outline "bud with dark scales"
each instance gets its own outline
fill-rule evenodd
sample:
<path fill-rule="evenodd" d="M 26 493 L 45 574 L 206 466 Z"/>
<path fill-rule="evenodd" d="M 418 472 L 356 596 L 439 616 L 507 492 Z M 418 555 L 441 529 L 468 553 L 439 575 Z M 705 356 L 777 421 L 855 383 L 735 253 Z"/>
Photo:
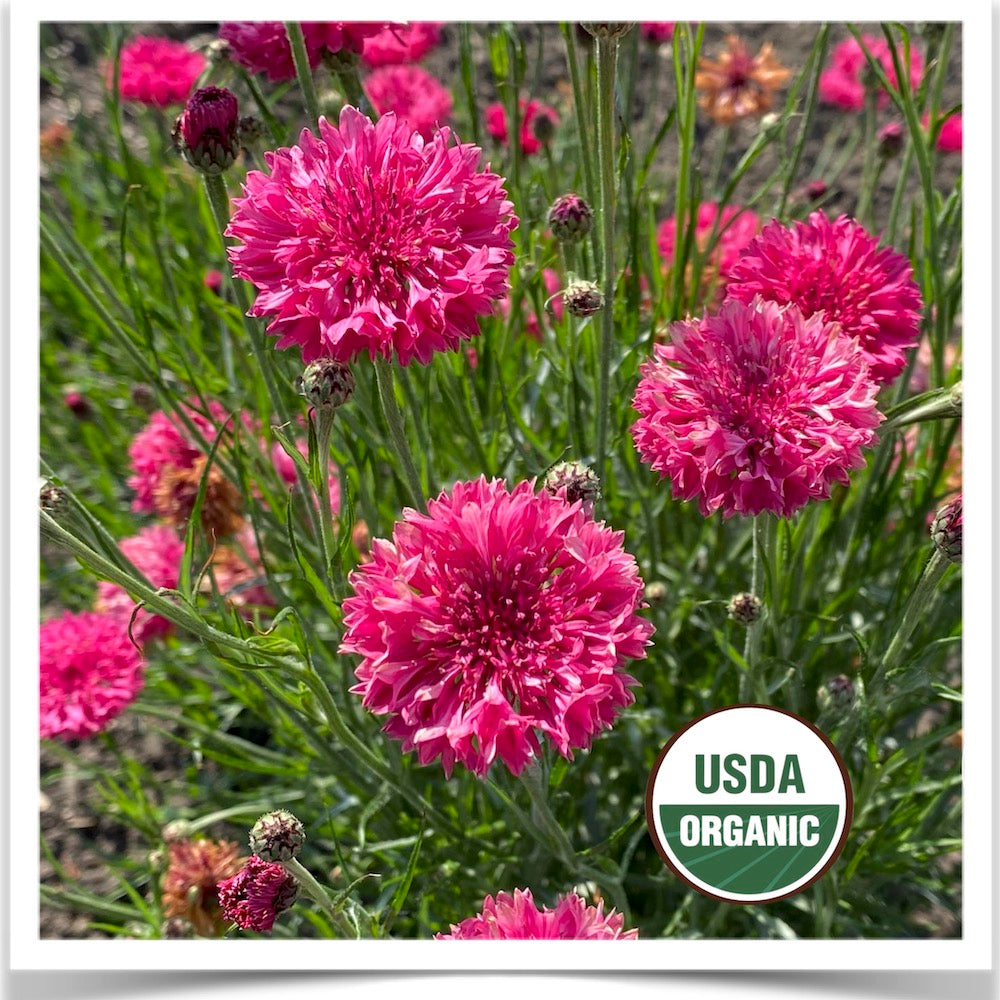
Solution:
<path fill-rule="evenodd" d="M 163 922 L 161 929 L 161 934 L 164 939 L 182 939 L 194 937 L 194 927 L 189 921 L 181 917 L 171 917 Z"/>
<path fill-rule="evenodd" d="M 573 281 L 564 292 L 564 300 L 567 311 L 572 315 L 578 317 L 585 317 L 595 314 L 604 307 L 604 296 L 597 284 L 587 281 Z"/>
<path fill-rule="evenodd" d="M 297 856 L 306 838 L 303 824 L 292 814 L 285 810 L 275 810 L 260 817 L 250 831 L 249 841 L 251 852 L 268 862 L 286 862 Z"/>
<path fill-rule="evenodd" d="M 543 484 L 546 491 L 554 495 L 562 495 L 570 503 L 581 501 L 585 510 L 592 512 L 594 504 L 600 499 L 600 482 L 592 469 L 582 463 L 573 461 L 556 464 L 547 474 Z"/>
<path fill-rule="evenodd" d="M 960 563 L 962 559 L 963 513 L 962 494 L 956 497 L 938 510 L 931 527 L 931 536 L 939 552 L 951 562 Z"/>
<path fill-rule="evenodd" d="M 847 674 L 840 674 L 829 679 L 817 690 L 817 704 L 822 711 L 842 711 L 853 705 L 856 697 L 856 689 L 853 681 Z"/>
<path fill-rule="evenodd" d="M 884 159 L 891 159 L 898 155 L 902 150 L 904 143 L 904 133 L 902 125 L 896 121 L 890 121 L 879 130 L 878 135 L 879 154 Z"/>
<path fill-rule="evenodd" d="M 662 581 L 656 580 L 646 584 L 644 591 L 644 599 L 651 605 L 657 605 L 661 603 L 666 599 L 668 592 L 666 583 Z"/>
<path fill-rule="evenodd" d="M 562 243 L 575 243 L 580 241 L 590 232 L 593 222 L 593 213 L 588 203 L 576 193 L 568 193 L 557 198 L 550 208 L 548 218 L 552 234 Z"/>
<path fill-rule="evenodd" d="M 196 91 L 177 120 L 173 133 L 175 145 L 193 167 L 209 175 L 220 174 L 234 163 L 240 151 L 238 102 L 236 97 L 229 89 L 210 86 Z"/>
<path fill-rule="evenodd" d="M 68 504 L 68 495 L 64 489 L 51 483 L 46 483 L 40 490 L 39 501 L 40 509 L 52 515 L 58 514 L 65 510 Z"/>
<path fill-rule="evenodd" d="M 733 596 L 730 600 L 727 609 L 729 617 L 735 621 L 748 626 L 754 623 L 761 617 L 762 603 L 759 597 L 749 592 L 743 592 Z"/>
<path fill-rule="evenodd" d="M 323 358 L 309 364 L 296 381 L 296 391 L 317 408 L 336 408 L 344 404 L 351 396 L 355 387 L 355 379 L 349 367 L 330 358 Z"/>
<path fill-rule="evenodd" d="M 636 22 L 584 22 L 583 27 L 594 39 L 612 39 L 624 37 L 634 26 Z"/>
<path fill-rule="evenodd" d="M 556 131 L 556 122 L 549 114 L 543 113 L 539 113 L 533 119 L 531 123 L 531 129 L 534 136 L 542 145 L 547 145 L 554 139 Z"/>

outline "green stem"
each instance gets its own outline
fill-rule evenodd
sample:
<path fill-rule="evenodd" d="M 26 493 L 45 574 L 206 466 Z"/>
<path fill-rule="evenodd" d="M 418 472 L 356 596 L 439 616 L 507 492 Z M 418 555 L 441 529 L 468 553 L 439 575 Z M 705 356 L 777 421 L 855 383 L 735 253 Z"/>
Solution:
<path fill-rule="evenodd" d="M 614 253 L 615 221 L 615 158 L 613 121 L 615 76 L 618 45 L 618 38 L 598 38 L 596 42 L 597 54 L 597 87 L 598 91 L 597 112 L 598 152 L 600 168 L 600 194 L 598 210 L 602 226 L 601 248 L 602 252 L 602 277 L 604 304 L 601 314 L 600 355 L 598 377 L 596 471 L 606 497 L 610 491 L 606 469 L 610 379 L 613 339 L 614 298 L 616 279 Z"/>
<path fill-rule="evenodd" d="M 764 615 L 769 612 L 766 604 L 762 606 L 760 616 L 747 627 L 744 648 L 745 671 L 740 679 L 740 702 L 746 702 L 749 697 L 755 698 L 758 703 L 766 703 L 767 697 L 762 678 L 758 674 L 763 623 Z M 758 514 L 752 520 L 752 564 L 751 593 L 763 600 L 760 593 L 762 578 L 761 570 L 763 559 L 765 522 L 766 514 Z"/>
<path fill-rule="evenodd" d="M 331 570 L 335 549 L 329 482 L 329 471 L 331 440 L 336 410 L 331 407 L 317 407 L 317 440 L 319 481 L 315 486 L 320 509 L 319 514 L 321 540 L 324 563 L 324 574 L 331 583 Z"/>
<path fill-rule="evenodd" d="M 334 907 L 327 893 L 310 872 L 295 857 L 290 860 L 281 863 L 285 870 L 295 878 L 302 892 L 318 906 L 329 920 L 341 933 L 344 937 L 353 939 L 357 937 L 357 933 L 340 909 Z"/>
<path fill-rule="evenodd" d="M 374 365 L 380 401 L 388 424 L 393 446 L 397 457 L 402 463 L 411 502 L 416 509 L 424 510 L 424 490 L 415 466 L 410 447 L 403 429 L 402 418 L 395 395 L 393 368 L 390 362 L 381 356 L 376 356 Z"/>
<path fill-rule="evenodd" d="M 303 33 L 299 22 L 287 21 L 285 27 L 292 53 L 299 84 L 301 88 L 306 112 L 311 126 L 317 124 L 319 117 L 319 105 L 311 68 L 309 62 Z"/>

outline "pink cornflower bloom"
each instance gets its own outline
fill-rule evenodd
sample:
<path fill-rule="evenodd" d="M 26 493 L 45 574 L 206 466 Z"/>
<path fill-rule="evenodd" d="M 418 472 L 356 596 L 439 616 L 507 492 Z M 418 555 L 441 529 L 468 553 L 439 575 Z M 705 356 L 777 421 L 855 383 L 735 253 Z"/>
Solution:
<path fill-rule="evenodd" d="M 637 939 L 638 929 L 623 930 L 624 916 L 612 910 L 604 915 L 602 900 L 595 906 L 588 906 L 583 898 L 572 892 L 559 898 L 554 909 L 544 907 L 539 910 L 529 889 L 515 889 L 513 894 L 502 892 L 485 898 L 481 913 L 450 927 L 450 933 L 434 935 L 437 940 L 586 940 Z"/>
<path fill-rule="evenodd" d="M 546 299 L 552 297 L 547 307 L 556 322 L 561 321 L 564 314 L 563 296 L 557 294 L 562 288 L 562 281 L 558 273 L 549 267 L 542 270 L 542 281 L 545 289 Z M 529 336 L 538 341 L 542 340 L 542 322 L 532 307 L 532 299 L 526 295 L 521 299 L 521 308 L 524 319 L 524 332 Z M 501 315 L 505 318 L 509 316 L 511 305 L 511 300 L 509 296 L 501 301 L 500 306 Z"/>
<path fill-rule="evenodd" d="M 533 155 L 541 151 L 545 134 L 551 135 L 559 125 L 558 115 L 554 109 L 536 100 L 526 101 L 522 98 L 517 102 L 521 116 L 520 139 L 522 153 L 527 156 Z M 500 103 L 494 103 L 487 106 L 485 113 L 487 130 L 494 139 L 505 145 L 509 143 L 509 128 L 505 106 Z M 540 119 L 546 120 L 539 126 Z"/>
<path fill-rule="evenodd" d="M 418 61 L 439 43 L 443 22 L 410 22 L 406 24 L 387 26 L 375 34 L 365 39 L 362 52 L 362 60 L 367 67 L 375 68 Z"/>
<path fill-rule="evenodd" d="M 434 77 L 419 66 L 407 65 L 393 65 L 374 70 L 364 81 L 363 89 L 375 110 L 381 115 L 391 111 L 395 113 L 400 121 L 406 123 L 420 134 L 426 141 L 430 141 L 436 128 L 450 118 L 453 106 L 451 93 Z"/>
<path fill-rule="evenodd" d="M 453 350 L 479 332 L 477 316 L 488 313 L 507 290 L 513 243 L 509 235 L 518 223 L 500 177 L 479 166 L 481 150 L 472 144 L 452 144 L 448 127 L 436 132 L 428 143 L 390 112 L 375 124 L 353 107 L 344 107 L 337 127 L 320 118 L 318 138 L 304 129 L 298 146 L 264 154 L 271 174 L 248 172 L 242 198 L 237 198 L 227 234 L 243 241 L 228 251 L 236 275 L 254 283 L 259 291 L 250 315 L 274 317 L 267 330 L 279 338 L 278 347 L 300 346 L 305 363 L 327 356 L 347 364 L 361 354 L 397 356 L 401 364 L 429 362 L 435 351 Z"/>
<path fill-rule="evenodd" d="M 654 357 L 644 364 L 633 405 L 640 415 L 631 432 L 642 461 L 671 481 L 673 496 L 680 500 L 698 499 L 701 514 L 750 515 L 768 511 L 787 518 L 812 499 L 826 498 L 834 482 L 847 483 L 848 471 L 864 464 L 861 449 L 871 444 L 882 416 L 874 405 L 877 389 L 857 343 L 819 313 L 805 318 L 795 305 L 783 306 L 757 298 L 749 304 L 731 298 L 724 302 L 718 315 L 671 324 L 668 345 L 654 344 Z"/>
<path fill-rule="evenodd" d="M 639 26 L 642 37 L 649 42 L 656 44 L 660 44 L 671 40 L 674 32 L 676 22 L 640 22 Z"/>
<path fill-rule="evenodd" d="M 241 870 L 235 875 L 218 883 L 218 898 L 224 920 L 235 922 L 241 929 L 267 933 L 272 930 L 276 917 L 293 905 L 298 894 L 298 885 L 294 878 L 281 864 L 266 862 L 256 855 L 251 855 Z"/>
<path fill-rule="evenodd" d="M 219 37 L 229 44 L 232 59 L 253 73 L 265 73 L 271 81 L 278 82 L 292 79 L 297 75 L 284 21 L 239 22 L 220 23 Z M 387 26 L 387 22 L 301 22 L 309 65 L 313 68 L 319 65 L 324 52 L 336 53 L 342 50 L 357 53 L 361 52 L 365 39 L 380 32 Z"/>
<path fill-rule="evenodd" d="M 122 47 L 120 54 L 119 92 L 122 98 L 161 108 L 187 101 L 196 80 L 205 68 L 206 62 L 201 54 L 188 48 L 184 43 L 165 38 L 149 36 L 138 36 Z M 107 65 L 106 80 L 110 87 L 113 65 Z"/>
<path fill-rule="evenodd" d="M 642 658 L 653 626 L 636 614 L 644 589 L 634 559 L 622 549 L 622 535 L 589 518 L 580 505 L 543 492 L 535 495 L 533 482 L 522 482 L 510 491 L 501 480 L 460 483 L 429 502 L 427 515 L 406 508 L 390 540 L 373 541 L 370 561 L 350 575 L 354 594 L 343 603 L 345 634 L 340 651 L 362 656 L 354 688 L 372 713 L 390 716 L 383 731 L 403 741 L 403 751 L 416 750 L 421 764 L 439 758 L 449 777 L 457 760 L 481 777 L 499 757 L 516 776 L 541 749 L 536 731 L 551 740 L 560 754 L 571 758 L 573 748 L 585 747 L 634 699 L 629 687 L 637 682 L 623 670 L 626 660 Z"/>
<path fill-rule="evenodd" d="M 133 474 L 127 481 L 130 488 L 137 492 L 131 508 L 138 513 L 152 513 L 156 511 L 155 495 L 165 469 L 172 467 L 179 470 L 191 470 L 204 454 L 200 443 L 192 440 L 193 436 L 179 415 L 160 410 L 153 413 L 146 425 L 133 439 L 128 449 Z M 185 404 L 184 409 L 191 422 L 210 446 L 226 418 L 225 409 L 218 403 L 212 400 L 209 404 L 210 419 L 198 412 L 190 405 Z"/>
<path fill-rule="evenodd" d="M 759 226 L 758 216 L 753 211 L 734 205 L 725 205 L 720 214 L 718 204 L 714 202 L 703 202 L 698 206 L 694 237 L 694 246 L 703 253 L 706 249 L 713 230 L 717 225 L 716 242 L 707 259 L 706 265 L 707 275 L 703 272 L 703 277 L 713 281 L 717 275 L 724 284 L 741 253 L 757 233 Z M 662 258 L 667 267 L 672 267 L 675 259 L 677 222 L 674 216 L 664 219 L 658 228 L 657 243 Z"/>
<path fill-rule="evenodd" d="M 960 112 L 949 116 L 942 124 L 936 140 L 936 148 L 943 152 L 961 152 L 963 144 L 963 120 Z M 923 129 L 928 129 L 929 121 L 929 115 L 925 114 L 922 119 Z"/>
<path fill-rule="evenodd" d="M 828 67 L 820 74 L 819 91 L 822 100 L 848 110 L 862 110 L 865 103 L 865 81 L 870 72 L 864 52 L 859 42 L 852 37 L 841 42 L 834 48 Z M 891 84 L 898 86 L 891 50 L 886 40 L 863 34 L 863 41 L 874 58 L 878 60 Z M 923 58 L 918 48 L 914 45 L 910 51 L 910 85 L 913 92 L 919 87 L 923 70 Z M 889 95 L 879 87 L 878 106 L 883 109 L 889 102 Z M 901 62 L 905 57 L 900 50 Z"/>
<path fill-rule="evenodd" d="M 794 303 L 807 316 L 823 309 L 828 322 L 838 322 L 849 337 L 857 337 L 877 383 L 885 383 L 895 378 L 905 368 L 906 352 L 918 343 L 922 298 L 908 258 L 891 247 L 882 247 L 859 223 L 843 215 L 832 221 L 820 210 L 788 227 L 773 219 L 747 247 L 731 271 L 726 296 L 747 303 L 757 295 L 778 303 Z"/>
<path fill-rule="evenodd" d="M 118 616 L 86 612 L 75 614 L 66 612 L 62 617 L 48 620 L 40 627 L 40 736 L 45 739 L 60 738 L 66 740 L 84 738 L 103 729 L 136 697 L 144 682 L 144 664 L 140 653 L 128 638 L 125 622 Z"/>
<path fill-rule="evenodd" d="M 170 527 L 151 526 L 143 529 L 135 535 L 121 541 L 119 547 L 122 553 L 155 588 L 173 589 L 177 587 L 185 544 Z M 122 620 L 122 628 L 126 628 L 137 602 L 122 587 L 109 581 L 99 581 L 95 609 L 103 614 L 116 615 Z M 142 609 L 137 612 L 132 631 L 134 639 L 143 646 L 151 640 L 169 634 L 173 629 L 173 624 L 165 618 Z"/>

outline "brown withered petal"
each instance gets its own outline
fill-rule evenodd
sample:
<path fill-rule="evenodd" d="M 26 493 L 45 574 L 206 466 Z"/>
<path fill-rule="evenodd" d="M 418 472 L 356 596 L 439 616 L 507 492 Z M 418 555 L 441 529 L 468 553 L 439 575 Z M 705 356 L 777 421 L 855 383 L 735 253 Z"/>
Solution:
<path fill-rule="evenodd" d="M 792 73 L 775 58 L 771 43 L 764 44 L 756 56 L 751 57 L 742 38 L 731 34 L 727 39 L 727 47 L 716 60 L 700 59 L 695 81 L 696 88 L 703 93 L 698 104 L 719 124 L 728 124 L 740 118 L 762 115 L 770 109 L 775 92 L 787 82 Z"/>
<path fill-rule="evenodd" d="M 207 458 L 201 455 L 188 470 L 169 465 L 164 469 L 154 490 L 154 506 L 157 514 L 179 530 L 184 531 L 195 505 Z M 214 466 L 209 471 L 205 494 L 201 510 L 201 524 L 209 538 L 219 538 L 235 534 L 244 525 L 242 497 L 238 489 Z"/>
<path fill-rule="evenodd" d="M 203 840 L 182 840 L 169 843 L 169 864 L 162 883 L 163 912 L 166 917 L 182 917 L 189 921 L 200 937 L 218 937 L 224 932 L 228 924 L 222 914 L 218 899 L 218 883 L 237 874 L 247 858 L 239 856 L 239 848 L 236 842 Z"/>

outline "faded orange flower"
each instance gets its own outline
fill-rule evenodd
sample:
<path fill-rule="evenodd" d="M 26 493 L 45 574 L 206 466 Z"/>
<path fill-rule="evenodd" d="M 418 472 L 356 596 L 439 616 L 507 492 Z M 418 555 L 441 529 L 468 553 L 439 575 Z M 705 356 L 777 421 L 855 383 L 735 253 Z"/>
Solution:
<path fill-rule="evenodd" d="M 72 138 L 72 133 L 68 125 L 64 121 L 56 120 L 46 127 L 40 133 L 40 155 L 43 160 L 50 160 L 62 153 L 69 144 Z"/>
<path fill-rule="evenodd" d="M 756 57 L 751 57 L 742 38 L 737 35 L 728 35 L 727 47 L 715 60 L 701 59 L 695 81 L 696 88 L 703 93 L 698 104 L 719 124 L 728 124 L 739 118 L 762 115 L 771 108 L 774 93 L 785 84 L 791 74 L 775 57 L 770 43 L 765 43 Z"/>
<path fill-rule="evenodd" d="M 153 502 L 156 513 L 180 531 L 185 530 L 195 504 L 207 460 L 206 456 L 200 455 L 189 468 L 166 467 L 154 489 Z M 201 509 L 201 523 L 208 537 L 219 538 L 234 534 L 243 527 L 242 498 L 236 486 L 223 476 L 216 467 L 209 469 L 205 494 Z"/>
<path fill-rule="evenodd" d="M 200 937 L 219 937 L 230 924 L 223 916 L 218 897 L 218 883 L 235 875 L 242 867 L 247 858 L 238 856 L 238 846 L 235 842 L 203 840 L 179 840 L 169 844 L 169 864 L 162 883 L 164 913 L 165 917 L 182 917 L 190 922 Z"/>

